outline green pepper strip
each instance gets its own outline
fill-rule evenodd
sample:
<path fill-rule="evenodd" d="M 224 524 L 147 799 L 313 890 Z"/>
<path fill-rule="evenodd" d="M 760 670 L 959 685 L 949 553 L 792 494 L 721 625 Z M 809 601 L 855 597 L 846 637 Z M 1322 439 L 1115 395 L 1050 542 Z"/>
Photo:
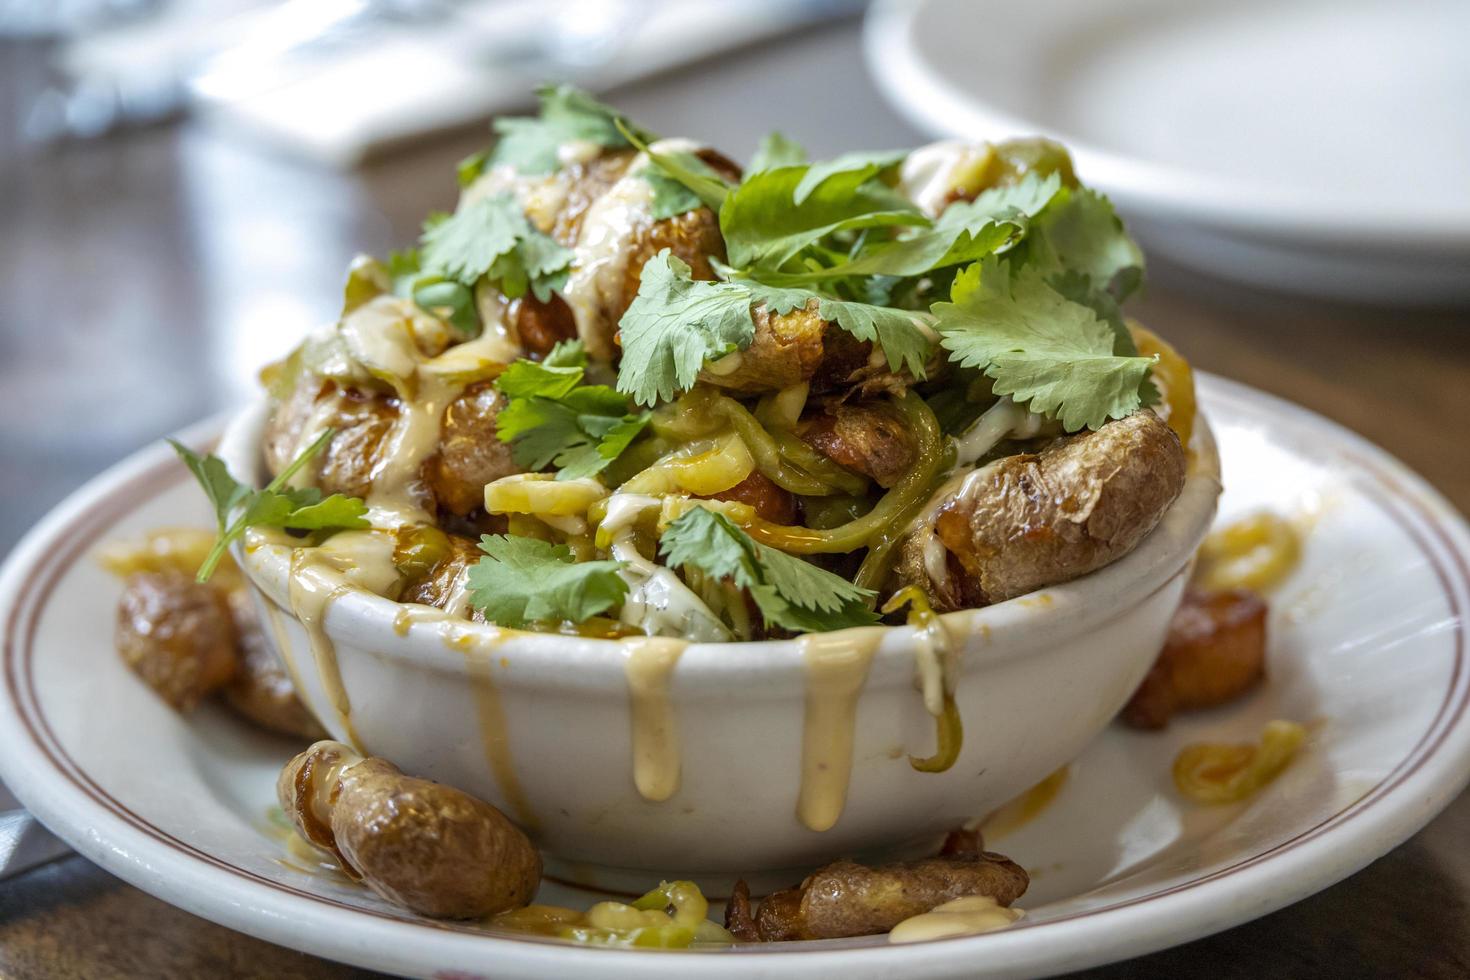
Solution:
<path fill-rule="evenodd" d="M 944 772 L 953 766 L 957 759 L 963 743 L 963 726 L 953 695 L 946 694 L 944 698 L 943 711 L 937 721 L 937 744 L 935 753 L 931 757 L 923 758 L 910 756 L 909 761 L 913 769 L 921 772 L 936 773 Z"/>
<path fill-rule="evenodd" d="M 792 433 L 781 431 L 771 433 L 782 456 L 790 463 L 845 494 L 856 495 L 865 493 L 868 485 L 867 479 L 844 468 L 824 456 Z"/>
<path fill-rule="evenodd" d="M 896 404 L 907 426 L 917 437 L 917 463 L 862 517 L 829 530 L 820 530 L 799 526 L 777 525 L 755 517 L 742 526 L 758 542 L 795 554 L 839 553 L 853 551 L 886 534 L 892 536 L 903 528 L 904 515 L 922 505 L 928 498 L 933 482 L 943 468 L 946 455 L 942 447 L 942 434 L 934 414 L 915 392 L 907 392 Z"/>
<path fill-rule="evenodd" d="M 785 462 L 781 449 L 776 440 L 745 407 L 727 396 L 716 396 L 710 407 L 728 421 L 749 450 L 759 471 L 777 485 L 794 494 L 805 496 L 824 496 L 832 494 L 834 488 L 828 483 Z"/>
<path fill-rule="evenodd" d="M 896 547 L 911 530 L 915 519 L 945 480 L 947 472 L 953 467 L 957 455 L 953 440 L 947 441 L 942 452 L 942 462 L 924 492 L 919 496 L 886 528 L 869 542 L 869 550 L 858 570 L 854 582 L 860 587 L 876 591 L 881 588 L 892 566 Z"/>

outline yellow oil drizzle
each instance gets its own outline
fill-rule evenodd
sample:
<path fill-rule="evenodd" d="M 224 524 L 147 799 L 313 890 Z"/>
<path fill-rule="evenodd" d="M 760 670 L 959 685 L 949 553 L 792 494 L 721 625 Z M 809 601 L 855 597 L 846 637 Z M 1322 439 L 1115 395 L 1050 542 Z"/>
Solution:
<path fill-rule="evenodd" d="M 807 672 L 800 787 L 796 815 L 805 827 L 822 833 L 835 825 L 845 806 L 852 765 L 857 702 L 883 631 L 880 627 L 829 634 L 810 634 L 801 639 Z"/>
<path fill-rule="evenodd" d="M 269 597 L 261 596 L 260 605 L 264 608 L 276 649 L 299 700 L 310 710 L 310 706 L 295 661 L 279 607 Z"/>
<path fill-rule="evenodd" d="M 1064 765 L 1018 796 L 993 811 L 982 821 L 981 826 L 987 841 L 1001 838 L 1015 832 L 1035 819 L 1050 806 L 1067 782 L 1071 769 Z"/>
<path fill-rule="evenodd" d="M 539 826 L 539 821 L 531 807 L 518 777 L 511 754 L 509 732 L 501 699 L 493 674 L 491 649 L 499 640 L 498 636 L 488 641 L 460 631 L 446 631 L 443 636 L 446 646 L 459 650 L 465 655 L 485 756 L 502 797 L 513 812 L 517 823 L 525 830 L 534 833 Z"/>
<path fill-rule="evenodd" d="M 641 796 L 652 802 L 666 801 L 677 791 L 680 777 L 681 757 L 677 736 L 677 723 L 669 695 L 669 683 L 672 672 L 687 644 L 681 639 L 654 637 L 631 637 L 620 642 L 625 655 L 625 674 L 629 688 L 634 782 Z"/>
<path fill-rule="evenodd" d="M 353 586 L 342 583 L 334 584 L 308 561 L 309 551 L 297 550 L 292 557 L 288 594 L 293 613 L 305 630 L 324 691 L 339 719 L 347 742 L 358 752 L 367 754 L 352 722 L 350 699 L 343 683 L 333 641 L 326 635 L 324 620 L 330 605 L 343 595 L 354 590 Z"/>

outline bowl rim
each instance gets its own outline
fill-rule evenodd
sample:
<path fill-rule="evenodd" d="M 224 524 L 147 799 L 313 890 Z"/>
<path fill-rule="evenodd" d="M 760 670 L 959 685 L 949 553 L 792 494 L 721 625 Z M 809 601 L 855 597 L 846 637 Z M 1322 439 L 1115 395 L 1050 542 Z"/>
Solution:
<path fill-rule="evenodd" d="M 1217 443 L 1205 417 L 1198 415 L 1191 440 L 1193 458 L 1182 491 L 1153 530 L 1126 555 L 1087 575 L 989 606 L 946 613 L 940 617 L 963 657 L 964 668 L 1006 661 L 1086 632 L 1137 607 L 1184 572 L 1213 521 L 1222 487 Z M 323 628 L 334 641 L 353 643 L 389 660 L 408 660 L 437 669 L 468 670 L 463 654 L 446 648 L 452 638 L 458 651 L 479 642 L 524 664 L 553 670 L 561 686 L 599 687 L 614 673 L 621 684 L 630 649 L 646 637 L 603 639 L 526 631 L 428 613 L 404 626 L 398 615 L 405 609 L 437 610 L 432 607 L 398 602 L 364 590 L 352 590 L 335 600 L 324 615 Z M 793 668 L 804 670 L 807 636 L 877 636 L 871 673 L 912 675 L 916 628 L 908 625 L 877 625 L 772 640 L 687 642 L 679 653 L 677 674 L 688 677 L 690 671 L 726 680 L 745 679 Z M 259 472 L 268 401 L 262 398 L 230 419 L 215 451 L 233 475 Z M 254 588 L 294 620 L 285 592 L 291 548 L 270 543 L 247 551 L 239 540 L 231 551 Z"/>

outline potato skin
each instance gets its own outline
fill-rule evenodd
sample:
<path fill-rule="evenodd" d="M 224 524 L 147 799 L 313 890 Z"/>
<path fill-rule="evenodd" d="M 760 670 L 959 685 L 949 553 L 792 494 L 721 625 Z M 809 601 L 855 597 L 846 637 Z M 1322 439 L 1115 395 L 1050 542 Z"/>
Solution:
<path fill-rule="evenodd" d="M 905 428 L 896 412 L 884 401 L 836 402 L 802 421 L 797 430 L 798 435 L 816 450 L 842 466 L 872 478 L 881 488 L 891 487 L 916 462 L 917 448 L 913 434 Z"/>
<path fill-rule="evenodd" d="M 1173 620 L 1162 652 L 1120 716 L 1128 724 L 1137 728 L 1162 729 L 1175 712 L 1218 706 L 1238 698 L 1263 682 L 1265 674 L 1267 604 L 1255 593 L 1241 588 L 1218 593 L 1188 592 Z"/>
<path fill-rule="evenodd" d="M 757 516 L 776 524 L 786 525 L 795 524 L 798 518 L 797 502 L 795 496 L 755 469 L 745 479 L 726 490 L 706 498 L 744 503 L 752 507 Z"/>
<path fill-rule="evenodd" d="M 290 679 L 282 668 L 261 630 L 254 609 L 246 592 L 241 588 L 230 593 L 228 601 L 238 639 L 238 666 L 235 675 L 222 690 L 223 697 L 230 708 L 255 725 L 278 734 L 310 741 L 326 738 L 327 733 L 298 697 Z"/>
<path fill-rule="evenodd" d="M 493 806 L 450 786 L 404 775 L 384 758 L 362 758 L 340 742 L 319 742 L 288 763 L 277 782 L 281 806 L 309 841 L 333 852 L 345 869 L 387 900 L 423 915 L 438 918 L 479 918 L 527 905 L 539 884 L 542 860 L 527 838 Z"/>
<path fill-rule="evenodd" d="M 423 575 L 409 579 L 397 601 L 408 603 L 418 603 L 445 609 L 452 597 L 462 592 L 464 583 L 470 568 L 485 556 L 474 539 L 455 534 L 448 534 L 449 552 Z M 479 618 L 482 614 L 476 611 L 474 617 Z"/>
<path fill-rule="evenodd" d="M 899 583 L 921 585 L 938 611 L 995 603 L 1087 574 L 1127 554 L 1151 531 L 1184 487 L 1186 459 L 1177 437 L 1152 411 L 1143 410 L 1094 431 L 1063 437 L 1036 454 L 1020 454 L 999 459 L 975 472 L 938 507 L 934 528 L 948 553 L 951 573 L 947 585 L 933 582 L 923 566 L 924 535 L 916 533 L 907 540 L 899 563 Z"/>
<path fill-rule="evenodd" d="M 1003 856 L 980 850 L 978 835 L 973 832 L 952 833 L 938 857 L 871 867 L 843 859 L 819 869 L 794 888 L 777 891 L 764 899 L 753 917 L 749 911 L 749 891 L 739 882 L 727 910 L 727 927 L 740 940 L 768 942 L 841 938 L 886 933 L 903 920 L 928 911 L 945 902 L 964 896 L 986 895 L 1007 908 L 1025 892 L 1030 882 L 1025 870 Z"/>
<path fill-rule="evenodd" d="M 507 400 L 489 381 L 475 383 L 468 387 L 446 407 L 442 418 L 438 451 L 424 463 L 424 479 L 439 508 L 459 516 L 464 516 L 483 507 L 485 483 L 522 471 L 514 461 L 510 445 L 497 436 L 497 419 Z"/>
<path fill-rule="evenodd" d="M 177 572 L 137 573 L 127 579 L 117 607 L 115 647 L 126 664 L 174 709 L 192 710 L 204 697 L 220 689 L 234 677 L 237 669 L 236 634 L 228 603 L 220 591 Z"/>

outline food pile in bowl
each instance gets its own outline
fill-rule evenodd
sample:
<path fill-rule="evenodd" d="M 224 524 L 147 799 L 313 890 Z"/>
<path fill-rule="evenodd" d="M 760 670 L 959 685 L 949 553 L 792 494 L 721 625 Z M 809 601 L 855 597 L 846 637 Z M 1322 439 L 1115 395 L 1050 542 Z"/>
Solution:
<path fill-rule="evenodd" d="M 967 807 L 993 806 L 1070 758 L 1117 710 L 1152 664 L 1218 493 L 1213 444 L 1196 414 L 1190 367 L 1168 344 L 1121 312 L 1143 280 L 1143 258 L 1105 197 L 1079 184 L 1065 149 L 1047 140 L 937 144 L 909 152 L 859 152 L 812 163 L 798 144 L 773 134 L 743 170 L 713 148 L 648 133 L 577 89 L 544 89 L 540 117 L 500 120 L 495 148 L 460 164 L 457 209 L 428 219 L 417 250 L 352 263 L 341 316 L 262 373 L 268 399 L 225 460 L 177 446 L 219 515 L 213 542 L 159 536 L 114 567 L 131 575 L 120 612 L 119 649 L 141 675 L 183 709 L 247 674 L 245 648 L 262 646 L 297 736 L 332 731 L 282 772 L 280 804 L 301 835 L 388 899 L 418 912 L 597 942 L 669 945 L 881 934 L 920 938 L 1008 925 L 1027 874 L 960 829 L 936 856 L 872 866 L 839 860 L 753 907 L 743 882 L 731 893 L 726 931 L 705 921 L 706 901 L 693 884 L 666 883 L 633 904 L 581 912 L 530 905 L 542 862 L 523 829 L 551 852 L 644 868 L 650 827 L 679 867 L 776 869 L 800 864 L 834 825 L 838 849 L 922 836 Z M 487 801 L 398 768 L 479 790 L 483 778 L 450 758 L 444 717 L 354 724 L 350 703 L 416 702 L 417 668 L 388 648 L 430 622 L 450 646 L 497 645 L 493 657 L 446 682 L 464 687 L 496 656 L 507 670 L 527 635 L 583 652 L 613 642 L 628 665 L 636 811 L 591 831 L 568 816 L 607 773 L 597 764 L 570 791 L 493 756 Z M 948 777 L 966 744 L 965 722 L 981 726 L 981 751 L 997 751 L 988 723 L 1024 736 L 1029 709 L 967 715 L 958 680 L 988 641 L 992 660 L 1087 658 L 1089 637 L 1066 634 L 1090 631 L 1101 688 L 1051 697 L 1069 715 L 1047 749 L 1016 747 L 1014 772 L 997 762 L 985 792 L 950 788 L 921 824 L 903 813 L 901 779 Z M 1191 652 L 1155 667 L 1147 700 L 1128 709 L 1139 725 L 1237 694 L 1259 681 L 1263 633 L 1250 595 L 1193 602 L 1201 657 L 1232 641 L 1226 681 L 1190 685 Z M 755 741 L 776 711 L 806 711 L 798 804 L 725 822 L 726 850 L 671 821 L 704 801 L 738 817 L 748 753 L 734 746 L 743 713 Z M 725 795 L 681 773 L 669 676 L 716 662 L 725 697 L 705 700 L 698 751 L 724 771 Z M 933 752 L 854 755 L 854 714 L 884 685 L 927 718 Z M 492 755 L 503 750 L 519 692 L 509 674 L 477 701 Z M 611 730 L 579 732 L 571 708 L 550 700 L 538 712 L 561 719 L 564 760 L 594 758 Z M 596 672 L 583 660 L 538 685 L 536 697 L 553 698 Z M 805 659 L 811 684 L 793 697 L 769 665 Z M 282 607 L 310 642 L 311 680 L 279 620 Z M 744 704 L 729 658 L 743 658 L 764 688 Z M 242 569 L 273 628 L 263 633 L 239 599 Z M 1031 691 L 1049 682 L 996 673 L 991 692 Z M 368 661 L 399 673 L 362 699 Z M 370 644 L 370 614 L 387 602 L 397 612 Z M 523 805 L 538 781 L 561 804 Z M 349 641 L 368 652 L 339 666 L 337 649 Z M 367 595 L 355 628 L 338 610 Z M 578 849 L 574 833 L 615 843 Z M 844 800 L 856 811 L 843 838 Z"/>

